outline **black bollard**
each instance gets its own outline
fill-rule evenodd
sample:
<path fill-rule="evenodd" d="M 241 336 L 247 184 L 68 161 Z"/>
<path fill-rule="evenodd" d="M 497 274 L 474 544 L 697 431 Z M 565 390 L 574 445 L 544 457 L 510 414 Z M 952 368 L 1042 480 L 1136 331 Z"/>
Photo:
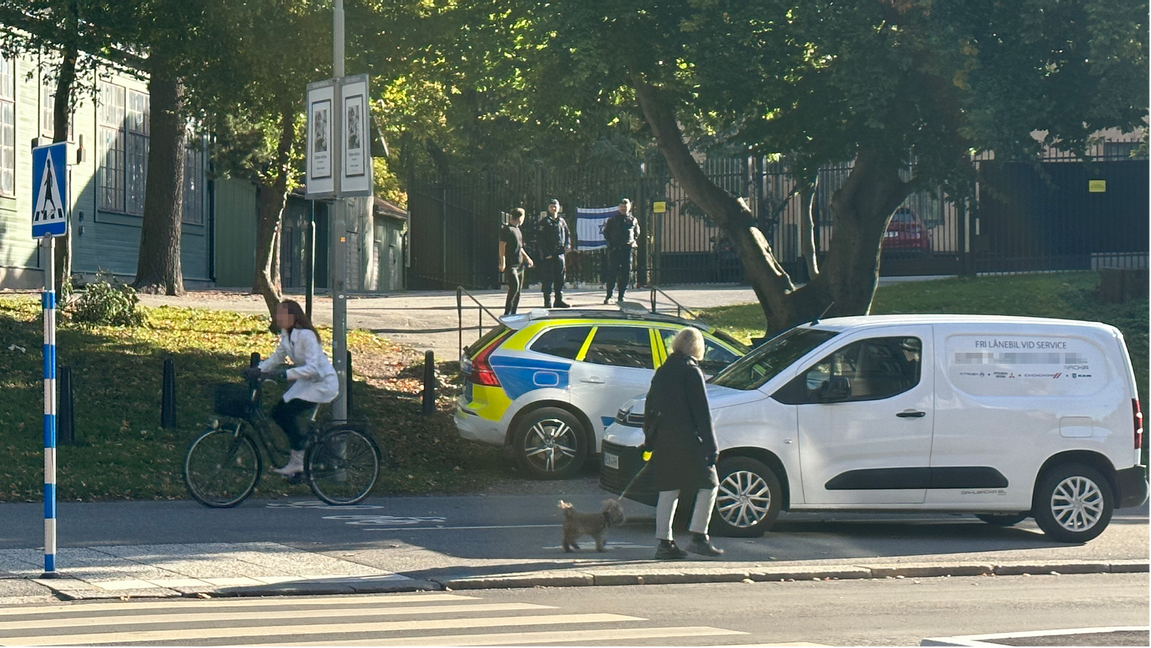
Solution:
<path fill-rule="evenodd" d="M 353 413 L 353 397 L 352 399 L 353 388 L 352 352 L 348 351 L 347 350 L 346 365 L 347 378 L 346 383 L 347 394 L 346 397 L 346 407 L 347 417 L 351 420 Z"/>
<path fill-rule="evenodd" d="M 69 366 L 60 367 L 58 389 L 59 393 L 58 400 L 57 445 L 74 445 L 75 441 L 74 426 L 73 394 L 72 387 L 71 370 Z"/>
<path fill-rule="evenodd" d="M 425 352 L 424 373 L 424 381 L 422 398 L 422 411 L 423 415 L 430 415 L 434 412 L 435 404 L 435 375 L 434 352 L 430 350 Z"/>
<path fill-rule="evenodd" d="M 176 427 L 176 404 L 174 364 L 173 359 L 164 359 L 163 368 L 162 401 L 161 406 L 161 427 L 172 429 Z"/>

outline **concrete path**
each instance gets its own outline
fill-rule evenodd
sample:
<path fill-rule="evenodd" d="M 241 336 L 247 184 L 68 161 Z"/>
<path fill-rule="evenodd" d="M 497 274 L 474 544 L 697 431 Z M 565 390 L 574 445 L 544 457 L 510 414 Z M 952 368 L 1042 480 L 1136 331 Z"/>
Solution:
<path fill-rule="evenodd" d="M 425 292 L 401 292 L 377 295 L 353 295 L 348 299 L 348 327 L 372 330 L 394 342 L 420 351 L 433 350 L 439 360 L 455 360 L 459 354 L 461 316 L 457 310 L 456 291 L 429 291 Z M 141 304 L 145 306 L 192 306 L 266 316 L 266 308 L 261 297 L 243 291 L 191 291 L 183 297 L 140 295 Z M 747 286 L 670 288 L 665 293 L 677 302 L 693 310 L 755 301 L 754 292 Z M 481 321 L 484 331 L 493 327 L 495 317 L 503 313 L 505 291 L 470 291 L 477 301 L 463 295 L 463 341 L 465 345 L 477 338 Z M 601 288 L 565 290 L 565 300 L 575 308 L 616 309 L 614 305 L 604 306 Z M 331 326 L 332 300 L 327 296 L 316 296 L 313 308 L 315 323 Z M 521 299 L 521 313 L 542 306 L 542 296 L 538 289 L 532 288 Z M 632 290 L 626 297 L 650 308 L 650 290 Z M 656 307 L 662 312 L 676 314 L 677 308 L 665 295 L 659 295 Z M 287 295 L 303 304 L 304 295 Z M 481 311 L 476 301 L 489 311 Z"/>

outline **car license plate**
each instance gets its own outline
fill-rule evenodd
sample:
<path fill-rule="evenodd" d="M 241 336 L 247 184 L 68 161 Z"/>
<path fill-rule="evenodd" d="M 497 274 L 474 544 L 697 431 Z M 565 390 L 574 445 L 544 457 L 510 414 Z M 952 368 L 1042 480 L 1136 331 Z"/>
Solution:
<path fill-rule="evenodd" d="M 615 454 L 607 452 L 603 452 L 603 466 L 614 469 L 619 469 L 619 456 Z"/>

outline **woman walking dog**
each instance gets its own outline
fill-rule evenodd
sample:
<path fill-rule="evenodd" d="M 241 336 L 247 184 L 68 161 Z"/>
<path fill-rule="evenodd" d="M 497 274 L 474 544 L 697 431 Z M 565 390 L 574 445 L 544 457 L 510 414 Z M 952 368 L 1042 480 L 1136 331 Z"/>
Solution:
<path fill-rule="evenodd" d="M 696 492 L 695 504 L 689 529 L 693 538 L 686 551 L 706 556 L 719 556 L 724 552 L 712 546 L 708 534 L 708 525 L 717 494 L 718 480 L 715 465 L 717 458 L 717 444 L 713 430 L 703 373 L 696 362 L 702 358 L 704 348 L 702 335 L 697 329 L 689 327 L 679 332 L 672 342 L 672 353 L 655 373 L 645 404 L 645 452 L 651 451 L 648 469 L 654 486 L 659 492 L 656 514 L 656 535 L 659 542 L 655 555 L 655 559 L 683 559 L 687 553 L 675 544 L 671 528 L 680 493 Z"/>

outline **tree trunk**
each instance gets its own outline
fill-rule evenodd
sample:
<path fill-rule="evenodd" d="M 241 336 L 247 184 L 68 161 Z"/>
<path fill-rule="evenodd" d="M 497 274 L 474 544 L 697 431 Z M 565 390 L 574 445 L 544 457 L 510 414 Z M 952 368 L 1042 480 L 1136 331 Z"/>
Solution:
<path fill-rule="evenodd" d="M 908 195 L 910 186 L 899 178 L 901 162 L 897 155 L 863 148 L 857 155 L 850 173 L 843 186 L 832 194 L 831 205 L 834 227 L 831 240 L 821 273 L 800 292 L 811 291 L 810 295 L 796 295 L 796 299 L 816 303 L 803 306 L 805 313 L 814 310 L 816 315 L 834 301 L 828 316 L 868 314 L 878 282 L 882 240 L 892 214 Z"/>
<path fill-rule="evenodd" d="M 779 263 L 745 203 L 726 192 L 707 177 L 688 149 L 672 109 L 656 88 L 640 80 L 634 80 L 637 99 L 675 178 L 693 202 L 721 227 L 733 242 L 746 271 L 746 276 L 764 311 L 767 323 L 766 334 L 771 335 L 819 316 L 826 311 L 828 316 L 868 314 L 878 279 L 881 242 L 891 215 L 908 194 L 908 185 L 899 178 L 900 159 L 898 155 L 867 149 L 860 150 L 845 185 L 833 194 L 831 208 L 835 230 L 823 268 L 814 264 L 814 249 L 809 261 L 816 272 L 807 284 L 798 289 Z"/>
<path fill-rule="evenodd" d="M 280 133 L 273 176 L 262 176 L 257 193 L 257 211 L 256 271 L 253 280 L 253 291 L 263 296 L 271 317 L 271 328 L 276 331 L 275 311 L 282 298 L 280 278 L 280 257 L 279 253 L 283 211 L 286 204 L 290 156 L 295 137 L 294 113 L 286 109 L 281 115 Z"/>
<path fill-rule="evenodd" d="M 53 142 L 66 142 L 68 138 L 69 125 L 71 114 L 73 85 L 75 85 L 78 50 L 76 41 L 72 38 L 63 49 L 62 58 L 58 72 L 53 109 Z M 55 282 L 58 298 L 67 296 L 71 291 L 71 281 L 72 251 L 71 240 L 72 232 L 70 226 L 65 234 L 54 239 L 55 251 Z M 78 10 L 76 2 L 69 2 L 66 20 L 66 33 L 70 36 L 74 36 L 78 29 Z"/>
<path fill-rule="evenodd" d="M 184 294 L 181 266 L 181 228 L 183 203 L 185 128 L 181 115 L 182 87 L 180 81 L 170 74 L 162 57 L 153 53 L 149 85 L 151 129 L 147 168 L 144 211 L 136 276 L 134 286 L 141 292 L 172 295 Z"/>
<path fill-rule="evenodd" d="M 675 178 L 693 202 L 721 227 L 732 241 L 739 257 L 744 264 L 747 278 L 770 323 L 787 310 L 786 295 L 795 289 L 791 279 L 776 260 L 768 242 L 755 224 L 754 216 L 744 202 L 732 196 L 709 179 L 697 163 L 684 141 L 673 111 L 660 97 L 657 89 L 638 79 L 634 82 L 638 101 Z"/>
<path fill-rule="evenodd" d="M 815 181 L 812 185 L 806 185 L 800 193 L 800 252 L 805 262 L 809 278 L 813 278 L 819 275 L 818 251 L 815 242 L 815 224 L 813 216 L 815 202 L 817 198 L 819 181 L 818 174 Z"/>

